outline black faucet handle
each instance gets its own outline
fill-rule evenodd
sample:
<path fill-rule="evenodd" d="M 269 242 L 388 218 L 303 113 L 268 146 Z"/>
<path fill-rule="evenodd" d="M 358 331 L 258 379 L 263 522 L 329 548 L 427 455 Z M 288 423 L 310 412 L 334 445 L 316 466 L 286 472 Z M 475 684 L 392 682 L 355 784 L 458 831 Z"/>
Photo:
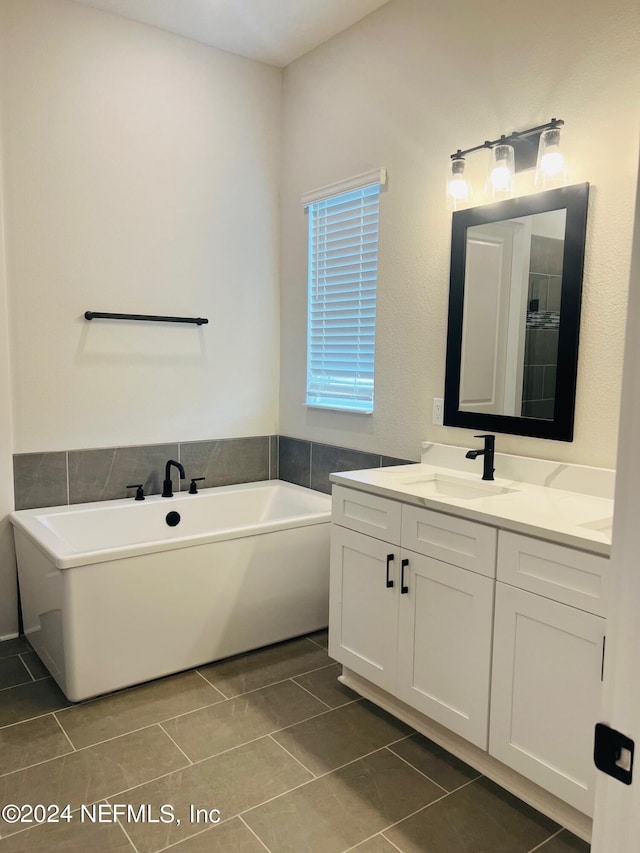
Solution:
<path fill-rule="evenodd" d="M 191 478 L 191 481 L 189 489 L 189 494 L 197 494 L 198 492 L 196 484 L 198 482 L 204 481 L 206 477 L 199 477 L 197 478 Z"/>
<path fill-rule="evenodd" d="M 137 489 L 135 499 L 137 501 L 141 501 L 145 499 L 143 488 L 143 484 L 133 484 L 125 486 L 128 489 L 133 488 Z"/>

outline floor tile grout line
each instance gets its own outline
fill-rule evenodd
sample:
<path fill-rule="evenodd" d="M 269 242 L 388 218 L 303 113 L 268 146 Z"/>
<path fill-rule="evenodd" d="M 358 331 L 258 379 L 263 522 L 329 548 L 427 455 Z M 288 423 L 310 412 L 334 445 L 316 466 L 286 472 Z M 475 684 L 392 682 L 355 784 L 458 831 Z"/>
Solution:
<path fill-rule="evenodd" d="M 448 793 L 453 793 L 450 791 L 430 777 L 402 756 L 393 751 L 393 749 L 391 748 L 392 744 L 387 747 L 391 753 L 405 763 L 409 767 L 438 788 Z"/>
<path fill-rule="evenodd" d="M 56 721 L 73 747 L 74 752 L 79 752 L 93 748 L 117 739 L 123 737 L 141 732 L 154 726 L 158 726 L 169 739 L 173 741 L 183 753 L 191 765 L 196 765 L 234 749 L 256 741 L 264 737 L 268 737 L 272 735 L 293 727 L 301 723 L 306 722 L 334 711 L 340 710 L 346 707 L 346 705 L 340 706 L 337 708 L 326 707 L 328 708 L 299 721 L 256 737 L 242 743 L 237 744 L 219 752 L 208 755 L 196 761 L 192 761 L 173 740 L 167 733 L 163 727 L 163 724 L 189 715 L 189 714 L 204 710 L 209 707 L 222 704 L 229 699 L 210 705 L 205 705 L 177 716 L 165 718 L 147 724 L 139 727 L 87 745 L 80 747 L 75 747 L 69 736 L 65 731 L 63 723 L 59 720 L 57 716 L 55 717 Z M 61 756 L 55 756 L 33 764 L 5 773 L 0 773 L 0 778 L 24 771 L 36 766 L 55 760 L 71 753 L 65 753 Z M 54 715 L 60 712 L 58 711 L 40 715 L 43 716 Z M 346 704 L 354 704 L 359 699 Z M 14 725 L 20 725 L 20 723 L 15 723 Z M 248 694 L 241 694 L 242 697 Z M 253 693 L 258 691 L 249 691 Z M 234 699 L 240 697 L 231 697 Z"/>
<path fill-rule="evenodd" d="M 214 688 L 221 697 L 217 702 L 212 702 L 174 717 L 170 717 L 163 721 L 156 721 L 140 727 L 129 732 L 124 732 L 102 741 L 76 749 L 67 733 L 57 715 L 68 711 L 72 711 L 74 707 L 81 707 L 95 703 L 105 698 L 116 696 L 121 693 L 130 693 L 142 685 L 133 685 L 114 692 L 106 696 L 97 696 L 80 703 L 74 703 L 73 705 L 42 713 L 26 719 L 0 726 L 0 730 L 9 729 L 15 726 L 48 716 L 53 716 L 58 726 L 61 730 L 74 752 L 87 749 L 121 737 L 148 729 L 156 724 L 160 729 L 184 756 L 190 765 L 173 770 L 154 778 L 140 783 L 119 793 L 126 793 L 178 772 L 188 769 L 189 766 L 202 763 L 230 751 L 260 740 L 265 737 L 269 738 L 303 768 L 312 775 L 313 778 L 306 781 L 263 802 L 250 807 L 243 812 L 239 812 L 227 820 L 238 817 L 241 821 L 263 846 L 268 850 L 262 841 L 253 831 L 243 818 L 243 814 L 290 793 L 300 787 L 304 787 L 316 780 L 329 775 L 349 765 L 365 758 L 384 749 L 388 749 L 394 756 L 398 758 L 418 773 L 444 791 L 444 796 L 438 798 L 427 804 L 409 815 L 381 830 L 370 837 L 381 836 L 396 849 L 396 845 L 385 836 L 383 834 L 414 815 L 439 802 L 448 796 L 458 791 L 462 788 L 477 781 L 482 775 L 482 773 L 452 791 L 447 791 L 430 777 L 415 767 L 406 759 L 394 752 L 391 747 L 411 737 L 411 733 L 402 737 L 384 746 L 349 761 L 344 764 L 327 771 L 323 774 L 317 775 L 307 768 L 293 755 L 273 737 L 273 734 L 292 728 L 299 724 L 323 715 L 332 711 L 339 710 L 347 705 L 357 701 L 361 701 L 361 696 L 336 708 L 330 706 L 306 688 L 299 684 L 295 679 L 336 665 L 331 659 L 329 663 L 305 672 L 294 675 L 282 680 L 263 685 L 236 696 L 227 697 L 219 687 L 210 681 L 197 669 L 192 670 L 200 676 L 206 684 Z M 202 711 L 209 707 L 213 707 L 226 701 L 248 695 L 263 689 L 287 682 L 291 681 L 323 705 L 327 706 L 327 710 L 286 726 L 271 733 L 254 738 L 244 743 L 233 746 L 219 753 L 204 758 L 194 762 L 189 758 L 163 727 L 162 723 L 179 718 L 198 711 Z M 560 826 L 556 832 L 550 835 L 536 846 L 529 851 L 529 853 L 534 853 L 542 848 L 564 831 L 564 827 Z M 0 774 L 3 777 L 55 760 L 69 755 L 72 753 L 63 753 L 62 755 L 33 764 L 15 771 L 11 771 L 8 773 Z M 32 681 L 23 683 L 23 685 L 15 685 L 12 687 L 18 687 L 33 683 L 45 679 L 35 679 L 21 655 L 27 652 L 23 652 L 11 657 L 19 657 Z M 121 824 L 121 827 L 127 839 L 137 853 L 136 847 Z M 325 648 L 321 646 L 309 637 L 304 637 L 307 639 L 321 650 L 326 652 Z M 20 834 L 36 827 L 28 826 L 23 830 L 19 830 Z M 113 800 L 119 794 L 108 794 L 109 799 Z M 12 833 L 8 836 L 0 836 L 5 840 L 13 835 L 19 833 Z M 211 827 L 206 827 L 202 832 L 207 831 Z M 10 686 L 7 690 L 13 689 Z M 351 850 L 356 848 L 348 848 Z"/>
<path fill-rule="evenodd" d="M 382 747 L 346 763 L 312 779 L 306 781 L 290 789 L 245 809 L 236 815 L 244 820 L 244 815 L 255 809 L 260 808 L 282 797 L 287 796 L 297 790 L 313 783 L 330 775 L 335 772 L 356 762 L 388 748 Z M 417 809 L 408 815 L 381 830 L 375 834 L 380 834 L 406 819 L 451 795 L 447 792 L 443 792 L 443 796 Z"/>
<path fill-rule="evenodd" d="M 270 736 L 261 736 L 223 751 L 213 756 L 208 756 L 204 758 L 183 767 L 180 767 L 139 783 L 128 788 L 105 795 L 94 802 L 99 802 L 102 798 L 106 801 L 112 800 L 116 797 L 130 792 L 138 788 L 170 776 L 178 772 L 182 772 L 217 757 L 263 739 Z M 77 808 L 72 811 L 78 811 L 80 807 Z M 145 728 L 150 728 L 153 726 L 148 726 Z M 156 723 L 152 725 L 160 725 Z"/>
<path fill-rule="evenodd" d="M 73 748 L 73 752 L 68 752 L 58 756 L 54 756 L 44 760 L 6 773 L 0 774 L 0 779 L 4 778 L 13 774 L 16 774 L 71 755 L 75 753 L 79 753 L 110 742 L 117 739 L 141 732 L 156 726 L 161 729 L 166 736 L 166 733 L 160 723 L 155 722 L 139 728 L 96 743 L 87 745 L 79 748 L 74 747 L 68 735 L 63 731 L 67 737 Z M 60 726 L 60 721 L 56 719 Z M 184 757 L 189 760 L 187 756 Z"/>
<path fill-rule="evenodd" d="M 324 664 L 320 667 L 293 674 L 283 678 L 259 686 L 225 698 L 235 699 L 268 687 L 275 686 L 302 676 L 309 675 L 334 665 L 334 663 Z M 207 682 L 210 685 L 222 693 L 222 691 L 214 682 L 210 681 L 201 673 L 199 673 Z M 359 701 L 362 697 L 358 696 L 355 701 Z"/>
<path fill-rule="evenodd" d="M 116 821 L 116 823 L 120 828 L 133 849 L 134 853 L 139 853 L 138 849 L 131 838 L 129 834 L 126 830 L 124 826 L 121 822 L 119 818 Z"/>
<path fill-rule="evenodd" d="M 266 800 L 249 807 L 241 812 L 236 816 L 242 816 L 252 810 L 265 805 L 279 798 L 287 795 L 300 788 L 302 788 L 326 777 L 346 767 L 383 750 L 387 749 L 387 746 L 383 746 L 351 760 L 343 764 L 329 770 L 322 774 L 317 775 L 313 774 L 314 778 L 301 783 Z M 446 791 L 443 796 L 432 802 L 437 802 L 450 794 Z M 289 752 L 283 746 L 273 739 L 275 743 L 279 746 L 286 752 Z M 307 769 L 299 760 L 292 756 L 302 766 Z M 415 810 L 420 811 L 421 809 Z"/>
<path fill-rule="evenodd" d="M 105 739 L 76 748 L 76 751 L 82 751 L 108 743 L 117 739 L 141 732 L 156 726 L 161 728 L 163 723 L 169 721 L 174 718 L 167 718 L 166 720 L 154 721 L 138 727 L 129 731 L 124 732 Z M 161 730 L 166 734 L 164 729 Z"/>
<path fill-rule="evenodd" d="M 357 849 L 361 845 L 379 836 L 381 836 L 381 832 L 377 832 L 350 847 L 342 853 L 351 853 Z M 384 841 L 386 841 L 396 850 L 401 850 L 395 844 L 385 837 Z M 403 853 L 403 851 L 399 852 Z"/>
<path fill-rule="evenodd" d="M 261 738 L 262 737 L 266 737 L 281 732 L 335 711 L 343 710 L 348 705 L 355 704 L 361 700 L 360 696 L 356 700 L 352 700 L 340 706 L 334 708 L 319 700 L 326 708 L 299 720 L 276 729 L 272 730 L 243 743 L 240 743 L 235 746 L 226 749 L 219 753 L 214 753 L 192 763 L 199 763 L 229 750 Z M 155 724 L 159 725 L 186 717 L 192 714 L 197 713 L 209 707 L 215 707 L 223 705 L 224 701 L 217 703 L 213 703 L 211 706 L 207 706 L 189 711 L 179 715 L 161 720 L 140 728 L 147 728 Z M 259 688 L 247 693 L 232 697 L 225 701 L 230 702 L 247 696 L 251 694 L 267 688 Z M 284 679 L 286 680 L 276 683 L 278 685 L 283 684 L 293 679 Z M 276 686 L 276 685 L 267 685 L 267 687 Z M 116 739 L 114 737 L 106 740 Z M 314 699 L 317 698 L 311 694 Z M 139 731 L 140 729 L 133 731 Z M 398 741 L 393 741 L 394 743 Z"/>
<path fill-rule="evenodd" d="M 154 721 L 141 726 L 135 729 L 118 734 L 100 741 L 95 742 L 82 747 L 75 748 L 77 751 L 86 749 L 106 743 L 112 740 L 142 731 L 156 725 L 160 726 L 166 735 L 166 731 L 162 727 L 165 723 L 180 719 L 213 707 L 241 698 L 267 688 L 259 688 L 237 696 L 208 705 L 201 706 L 192 710 L 186 711 L 184 713 Z M 283 731 L 287 729 L 337 710 L 342 710 L 348 705 L 361 701 L 360 696 L 356 700 L 352 700 L 337 708 L 333 708 L 327 705 L 326 709 L 321 710 L 317 713 L 313 714 L 298 721 L 271 731 L 253 738 L 246 742 L 237 744 L 218 753 L 214 753 L 196 761 L 192 761 L 193 765 L 208 759 L 224 753 L 232 749 L 254 741 L 267 736 Z M 287 679 L 281 682 L 276 683 L 281 684 L 292 679 Z M 63 727 L 63 725 L 58 719 L 58 723 Z M 4 775 L 9 774 L 0 774 L 0 778 Z M 10 771 L 14 773 L 19 771 Z M 274 685 L 266 685 L 269 687 Z M 326 703 L 321 703 L 325 705 Z"/>
<path fill-rule="evenodd" d="M 122 789 L 108 794 L 104 794 L 89 803 L 81 803 L 78 807 L 71 810 L 71 815 L 81 811 L 82 807 L 89 807 L 104 802 L 109 805 L 113 805 L 113 802 L 116 798 L 135 790 L 137 788 L 156 782 L 173 774 L 179 772 L 189 769 L 190 766 L 194 766 L 193 764 L 182 767 L 179 767 L 158 776 L 153 777 L 128 788 Z M 6 837 L 10 837 L 28 831 L 34 827 L 30 826 L 19 830 Z M 146 728 L 152 728 L 150 726 Z M 79 753 L 81 750 L 77 750 Z M 66 754 L 70 755 L 71 753 Z"/>
<path fill-rule="evenodd" d="M 264 801 L 260 802 L 248 807 L 242 811 L 230 816 L 228 819 L 235 817 L 240 817 L 254 809 L 261 807 L 279 798 L 289 794 L 298 789 L 306 786 L 335 772 L 375 753 L 388 748 L 385 746 L 345 763 L 322 774 L 317 776 L 313 774 L 313 778 L 305 781 Z M 100 797 L 90 803 L 84 803 L 71 811 L 72 814 L 79 812 L 82 806 L 90 806 L 104 801 L 110 805 L 114 799 L 137 789 L 170 776 L 175 773 L 188 770 L 190 766 L 195 766 L 209 759 L 204 759 L 199 762 L 195 762 L 187 767 L 177 768 L 176 769 L 152 778 L 133 786 Z M 392 828 L 399 823 L 428 807 L 440 801 L 451 794 L 445 793 L 443 797 L 440 797 L 435 800 L 416 810 L 410 814 L 405 816 L 400 820 L 382 829 L 378 834 L 380 834 Z M 29 826 L 10 834 L 7 838 L 27 832 L 35 827 Z M 290 755 L 287 750 L 270 736 L 267 736 L 280 748 L 285 752 Z M 311 773 L 300 761 L 293 756 L 291 756 L 301 767 Z M 253 743 L 263 738 L 257 738 L 246 743 Z M 234 747 L 224 752 L 229 752 L 240 747 Z M 5 836 L 0 836 L 4 840 Z M 240 746 L 245 746 L 245 743 Z M 217 755 L 222 755 L 222 752 Z"/>
<path fill-rule="evenodd" d="M 160 725 L 203 710 L 210 707 L 221 704 L 226 700 L 219 700 L 221 701 L 199 706 L 183 713 L 155 720 L 135 728 L 104 739 L 79 748 L 77 749 L 83 749 L 98 745 L 123 736 L 141 731 L 154 725 Z M 60 723 L 64 728 L 64 722 Z M 59 710 L 53 713 L 60 713 Z"/>
<path fill-rule="evenodd" d="M 268 853 L 272 853 L 270 849 L 266 844 L 257 834 L 247 823 L 241 815 L 236 815 L 241 822 L 251 833 L 256 839 L 264 848 Z"/>
<path fill-rule="evenodd" d="M 109 693 L 89 698 L 76 703 L 47 711 L 40 714 L 37 713 L 32 716 L 3 725 L 0 725 L 0 731 L 13 725 L 17 725 L 24 722 L 28 722 L 53 712 L 59 713 L 63 711 L 73 710 L 74 708 L 87 706 L 118 695 L 129 693 L 145 684 L 149 684 L 183 674 L 182 672 L 168 675 L 158 679 L 131 685 Z M 202 678 L 208 685 L 216 690 L 225 699 L 236 698 L 239 696 L 292 679 L 292 678 L 310 674 L 336 664 L 331 659 L 329 664 L 324 664 L 319 667 L 292 675 L 287 678 L 272 682 L 234 696 L 228 696 L 216 685 L 205 677 L 198 667 L 183 672 L 193 672 Z M 44 676 L 43 678 L 35 679 L 30 682 L 25 682 L 19 685 L 15 685 L 5 688 L 0 688 L 0 693 L 6 690 L 10 690 L 37 682 L 48 680 L 54 682 L 53 676 Z M 319 648 L 326 653 L 326 650 L 313 641 L 310 641 Z M 9 656 L 10 657 L 19 657 L 20 654 Z M 214 661 L 205 666 L 217 663 Z M 302 639 L 309 639 L 307 636 Z M 217 703 L 207 703 L 212 705 Z"/>
<path fill-rule="evenodd" d="M 393 842 L 385 836 L 383 836 L 381 832 L 380 834 L 382 838 L 383 837 L 394 849 L 399 851 L 399 853 L 403 853 L 403 851 Z"/>
<path fill-rule="evenodd" d="M 318 642 L 311 637 L 306 635 L 305 639 L 307 639 L 311 642 L 313 643 L 324 651 L 327 652 L 327 647 Z"/>
<path fill-rule="evenodd" d="M 64 708 L 58 708 L 38 713 L 33 716 L 22 719 L 0 726 L 0 732 L 13 726 L 16 726 L 25 723 L 47 716 L 52 713 L 61 711 Z M 26 682 L 26 684 L 31 684 L 36 682 Z M 1 689 L 0 693 L 2 693 Z"/>
<path fill-rule="evenodd" d="M 218 691 L 223 697 L 225 700 L 231 698 L 224 693 L 220 688 L 216 687 L 213 683 L 209 681 L 206 677 L 197 667 L 194 671 L 204 680 L 206 684 Z M 216 703 L 211 703 L 214 704 Z"/>
<path fill-rule="evenodd" d="M 30 673 L 27 668 L 26 673 L 31 679 L 29 682 L 29 680 L 10 685 L 6 687 L 0 689 L 0 694 L 17 688 L 22 687 L 36 683 L 36 680 L 32 677 Z M 38 680 L 43 680 L 42 678 Z"/>
<path fill-rule="evenodd" d="M 327 709 L 297 722 L 272 731 L 266 734 L 258 736 L 242 743 L 232 746 L 227 749 L 220 752 L 208 755 L 196 761 L 192 761 L 183 751 L 173 739 L 167 733 L 163 727 L 163 723 L 171 721 L 198 711 L 204 710 L 208 707 L 213 707 L 218 704 L 222 704 L 222 701 L 218 703 L 212 703 L 212 705 L 206 705 L 175 717 L 171 717 L 156 721 L 129 731 L 121 733 L 112 737 L 76 748 L 70 738 L 65 729 L 63 724 L 56 715 L 60 711 L 52 712 L 48 712 L 54 717 L 73 748 L 74 752 L 80 752 L 109 742 L 116 739 L 141 732 L 154 726 L 158 726 L 163 733 L 171 740 L 182 753 L 189 762 L 189 766 L 194 766 L 223 754 L 232 750 L 256 741 L 264 737 L 271 737 L 273 735 L 291 728 L 300 724 L 325 715 L 332 712 L 344 709 L 348 705 L 362 700 L 359 698 L 336 708 L 327 707 Z M 64 757 L 64 755 L 68 755 L 71 753 L 65 753 L 61 756 L 56 756 L 31 765 L 14 770 L 4 774 L 0 774 L 0 778 L 10 775 L 14 773 L 19 773 L 48 762 Z M 381 748 L 385 748 L 401 741 L 410 736 L 411 735 L 406 735 L 366 754 L 369 755 Z M 271 738 L 289 754 L 287 750 L 273 738 Z M 348 765 L 351 761 L 339 766 L 342 767 Z M 312 773 L 315 778 L 320 778 L 322 777 Z M 162 775 L 170 775 L 170 773 L 178 771 L 171 771 L 168 773 Z M 338 767 L 326 772 L 329 773 L 338 768 Z M 253 691 L 249 691 L 249 693 L 257 692 L 257 690 Z M 240 694 L 242 697 L 248 694 Z M 178 770 L 183 769 L 187 769 L 185 768 L 178 768 Z M 279 684 L 285 682 L 276 682 Z M 15 723 L 14 725 L 19 725 L 19 723 Z M 295 756 L 292 756 L 296 762 Z M 287 679 L 284 681 L 291 680 L 292 679 Z M 303 766 L 302 762 L 298 762 Z M 159 779 L 163 777 L 155 777 Z M 222 700 L 225 701 L 232 701 L 230 700 Z M 42 716 L 49 716 L 48 715 L 40 715 Z M 233 697 L 234 699 L 240 697 Z M 366 756 L 360 756 L 361 758 Z M 356 758 L 355 760 L 360 760 Z M 309 770 L 308 772 L 313 772 Z"/>
<path fill-rule="evenodd" d="M 40 766 L 47 763 L 64 757 L 69 756 L 78 751 L 73 745 L 64 731 L 65 736 L 71 747 L 71 750 L 36 762 L 4 773 L 0 773 L 0 779 Z M 50 715 L 42 715 L 46 717 Z"/>
<path fill-rule="evenodd" d="M 186 758 L 190 765 L 193 765 L 194 762 L 192 760 L 185 752 L 168 732 L 167 732 L 162 723 L 158 723 L 159 727 L 180 752 Z"/>
<path fill-rule="evenodd" d="M 410 761 L 394 751 L 392 747 L 403 741 L 399 740 L 387 745 L 391 752 L 431 782 L 449 793 L 453 793 L 471 782 L 476 781 L 484 775 L 475 770 L 475 768 L 471 768 L 477 775 L 453 789 L 449 790 L 439 783 L 434 779 L 411 763 Z M 407 740 L 412 736 L 410 735 L 403 739 L 403 740 Z"/>
<path fill-rule="evenodd" d="M 24 660 L 22 656 L 22 654 L 26 654 L 24 653 L 20 653 L 19 652 L 18 657 L 30 676 L 33 683 L 37 680 L 29 668 L 27 664 Z M 24 683 L 28 683 L 30 682 L 26 682 Z"/>
<path fill-rule="evenodd" d="M 209 826 L 196 832 L 192 835 L 189 835 L 179 839 L 164 847 L 158 849 L 155 853 L 165 853 L 174 849 L 179 845 L 196 837 L 204 835 L 207 832 L 212 831 L 213 827 Z M 234 819 L 232 817 L 222 821 L 215 826 L 221 826 Z"/>
<path fill-rule="evenodd" d="M 273 734 L 269 734 L 268 736 L 272 741 L 292 758 L 299 765 L 307 772 L 310 773 L 313 779 L 318 778 L 316 774 L 309 768 L 304 765 L 303 762 L 294 755 L 284 746 L 276 740 L 273 736 Z M 306 781 L 312 781 L 311 779 Z"/>
<path fill-rule="evenodd" d="M 561 826 L 556 832 L 551 835 L 534 847 L 527 853 L 535 853 L 538 851 L 551 840 L 559 835 L 565 829 Z"/>
<path fill-rule="evenodd" d="M 208 832 L 212 831 L 217 827 L 222 826 L 233 820 L 236 816 L 234 816 L 220 821 L 220 823 L 213 826 L 207 826 L 196 832 L 192 835 L 189 835 L 179 839 L 166 846 L 154 851 L 154 853 L 165 853 L 174 849 L 178 846 L 187 841 L 191 841 L 192 839 L 203 835 Z"/>
<path fill-rule="evenodd" d="M 56 716 L 56 712 L 52 712 L 51 715 L 54 719 L 67 740 L 75 753 L 77 750 L 71 739 L 66 731 Z"/>
<path fill-rule="evenodd" d="M 334 706 L 329 705 L 328 703 L 321 699 L 309 690 L 302 685 L 295 681 L 295 677 L 291 677 L 290 681 L 303 690 L 310 696 L 331 710 L 334 710 Z M 341 705 L 336 707 L 342 707 Z"/>
<path fill-rule="evenodd" d="M 31 680 L 29 681 L 25 681 L 17 684 L 9 686 L 11 687 L 0 688 L 0 697 L 5 692 L 11 690 L 16 687 L 20 687 L 30 685 L 36 683 L 35 681 Z M 26 673 L 29 675 L 31 674 Z"/>
<path fill-rule="evenodd" d="M 478 780 L 474 779 L 469 781 L 452 792 L 445 792 L 443 796 L 437 798 L 417 809 L 413 812 L 405 816 L 399 820 L 381 829 L 379 834 L 383 834 L 406 820 L 425 810 L 451 796 L 455 793 L 468 785 L 472 784 Z M 385 840 L 388 840 L 385 835 Z"/>

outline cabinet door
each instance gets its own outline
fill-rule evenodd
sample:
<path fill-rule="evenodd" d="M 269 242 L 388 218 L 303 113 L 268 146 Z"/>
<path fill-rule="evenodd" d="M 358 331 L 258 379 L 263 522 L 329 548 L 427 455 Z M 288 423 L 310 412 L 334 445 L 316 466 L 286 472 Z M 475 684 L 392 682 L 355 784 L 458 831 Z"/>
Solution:
<path fill-rule="evenodd" d="M 393 691 L 395 687 L 398 613 L 397 580 L 400 548 L 382 541 L 332 524 L 331 545 L 329 634 L 329 655 L 385 690 Z"/>
<path fill-rule="evenodd" d="M 400 594 L 399 625 L 398 684 L 397 695 L 408 704 L 485 750 L 488 744 L 488 716 L 493 616 L 494 580 L 431 558 L 403 550 L 404 578 L 406 592 Z"/>
<path fill-rule="evenodd" d="M 595 772 L 592 758 L 594 729 L 600 706 L 602 657 L 605 619 L 501 583 L 497 583 L 491 705 L 490 754 L 583 812 L 592 815 Z"/>

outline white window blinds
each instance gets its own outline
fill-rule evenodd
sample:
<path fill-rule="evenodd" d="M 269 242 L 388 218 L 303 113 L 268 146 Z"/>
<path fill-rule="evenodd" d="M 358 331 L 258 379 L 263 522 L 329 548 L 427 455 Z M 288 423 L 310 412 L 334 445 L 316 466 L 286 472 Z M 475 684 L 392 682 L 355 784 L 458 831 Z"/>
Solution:
<path fill-rule="evenodd" d="M 307 405 L 362 413 L 373 412 L 377 269 L 380 177 L 384 172 L 377 171 L 375 182 L 308 202 L 309 230 L 307 372 Z"/>

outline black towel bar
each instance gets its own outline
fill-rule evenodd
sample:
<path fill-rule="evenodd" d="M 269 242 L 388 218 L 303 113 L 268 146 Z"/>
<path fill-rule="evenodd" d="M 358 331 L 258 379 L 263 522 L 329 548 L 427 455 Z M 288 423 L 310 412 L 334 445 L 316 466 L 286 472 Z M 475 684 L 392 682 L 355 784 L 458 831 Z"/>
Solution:
<path fill-rule="evenodd" d="M 96 318 L 144 321 L 165 322 L 183 323 L 201 325 L 209 323 L 208 318 L 197 318 L 153 315 L 131 314 L 86 311 L 84 315 L 85 319 L 92 320 Z"/>

